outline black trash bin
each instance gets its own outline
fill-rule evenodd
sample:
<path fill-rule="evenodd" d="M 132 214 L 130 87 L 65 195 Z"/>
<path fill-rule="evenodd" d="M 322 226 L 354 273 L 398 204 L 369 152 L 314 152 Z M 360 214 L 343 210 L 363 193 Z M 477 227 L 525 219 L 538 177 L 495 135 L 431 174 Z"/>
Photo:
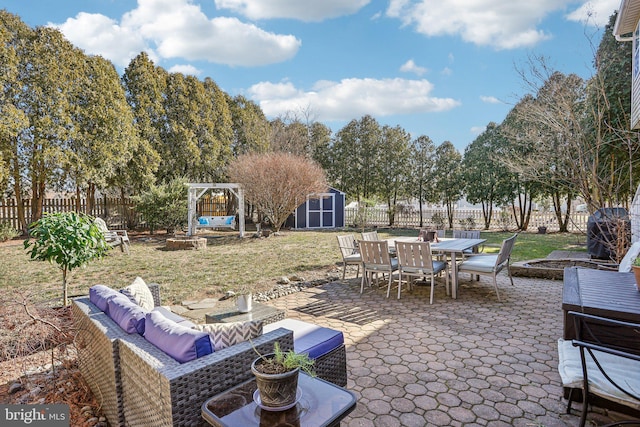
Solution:
<path fill-rule="evenodd" d="M 625 247 L 628 246 L 630 239 L 630 219 L 626 208 L 614 207 L 616 208 L 601 208 L 596 211 L 588 218 L 587 227 L 587 248 L 588 252 L 592 258 L 611 260 L 615 260 L 615 250 L 618 238 L 618 227 L 621 223 L 624 227 Z"/>

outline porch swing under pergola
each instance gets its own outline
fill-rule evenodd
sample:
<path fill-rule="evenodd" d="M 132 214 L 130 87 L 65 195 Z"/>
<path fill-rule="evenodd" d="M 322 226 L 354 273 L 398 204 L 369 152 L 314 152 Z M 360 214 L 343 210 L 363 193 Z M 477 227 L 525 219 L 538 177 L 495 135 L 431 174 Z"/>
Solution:
<path fill-rule="evenodd" d="M 198 222 L 196 217 L 197 213 L 197 202 L 208 190 L 216 189 L 229 190 L 238 200 L 238 221 L 239 237 L 244 237 L 245 227 L 244 202 L 244 193 L 240 184 L 234 183 L 188 183 L 188 231 L 187 235 L 191 236 L 195 234 L 196 228 Z"/>

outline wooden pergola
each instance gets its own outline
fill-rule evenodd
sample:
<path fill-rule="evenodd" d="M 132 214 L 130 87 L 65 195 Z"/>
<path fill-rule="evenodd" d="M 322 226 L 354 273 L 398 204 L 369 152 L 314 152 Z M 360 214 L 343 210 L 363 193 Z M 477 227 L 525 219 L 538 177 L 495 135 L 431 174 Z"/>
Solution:
<path fill-rule="evenodd" d="M 219 189 L 228 190 L 236 196 L 238 200 L 238 221 L 239 237 L 244 237 L 245 227 L 244 202 L 244 193 L 240 184 L 234 183 L 188 183 L 188 236 L 194 235 L 197 222 L 196 216 L 197 212 L 197 201 L 208 191 L 212 189 Z"/>

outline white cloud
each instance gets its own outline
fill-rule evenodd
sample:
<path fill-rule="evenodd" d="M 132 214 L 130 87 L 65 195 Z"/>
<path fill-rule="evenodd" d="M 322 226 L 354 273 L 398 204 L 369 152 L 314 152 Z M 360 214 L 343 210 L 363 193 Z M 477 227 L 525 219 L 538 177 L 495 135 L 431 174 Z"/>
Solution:
<path fill-rule="evenodd" d="M 415 73 L 416 75 L 421 76 L 427 72 L 427 68 L 419 66 L 415 63 L 413 59 L 411 59 L 406 62 L 400 67 L 400 71 L 405 72 Z"/>
<path fill-rule="evenodd" d="M 534 46 L 540 41 L 550 38 L 551 35 L 536 27 L 546 15 L 561 10 L 574 0 L 476 0 L 472 1 L 444 0 L 436 2 L 428 0 L 390 0 L 387 16 L 400 19 L 404 25 L 414 27 L 418 32 L 428 36 L 437 36 L 454 35 L 459 36 L 465 41 L 482 46 L 491 46 L 497 49 L 509 49 Z"/>
<path fill-rule="evenodd" d="M 480 98 L 483 102 L 493 104 L 500 104 L 501 102 L 500 100 L 493 96 L 480 96 Z"/>
<path fill-rule="evenodd" d="M 431 96 L 433 86 L 428 80 L 386 79 L 360 79 L 352 78 L 339 81 L 318 81 L 311 90 L 305 91 L 297 88 L 290 82 L 275 83 L 263 82 L 253 85 L 249 90 L 250 97 L 259 104 L 267 116 L 274 117 L 303 108 L 310 108 L 320 121 L 344 121 L 367 114 L 378 117 L 402 114 L 425 113 L 447 111 L 458 106 L 460 102 L 451 98 L 439 98 Z"/>
<path fill-rule="evenodd" d="M 449 76 L 453 74 L 453 70 L 451 68 L 447 67 L 446 67 L 442 69 L 441 72 L 442 75 Z"/>
<path fill-rule="evenodd" d="M 253 20 L 263 19 L 284 18 L 296 19 L 307 22 L 318 22 L 330 18 L 353 14 L 369 3 L 371 0 L 271 0 L 267 1 L 263 0 L 214 0 L 215 4 L 218 9 L 228 9 Z"/>
<path fill-rule="evenodd" d="M 187 64 L 178 64 L 169 68 L 168 71 L 171 73 L 180 73 L 186 75 L 198 76 L 201 74 L 201 70 L 191 65 Z"/>
<path fill-rule="evenodd" d="M 150 52 L 152 58 L 156 55 L 161 58 L 184 58 L 190 60 L 201 60 L 234 66 L 258 66 L 285 61 L 295 56 L 301 45 L 301 41 L 291 35 L 281 35 L 265 31 L 252 24 L 243 23 L 236 18 L 222 17 L 208 18 L 197 5 L 192 4 L 191 0 L 138 0 L 138 7 L 124 14 L 119 24 L 115 21 L 102 15 L 81 13 L 58 26 L 69 40 L 91 54 L 98 53 L 121 66 L 127 65 L 130 59 L 143 50 Z"/>
<path fill-rule="evenodd" d="M 579 22 L 599 27 L 603 27 L 607 25 L 609 19 L 613 12 L 619 8 L 620 4 L 620 0 L 592 0 L 584 3 L 578 8 L 566 16 L 568 20 Z"/>
<path fill-rule="evenodd" d="M 483 133 L 486 129 L 486 126 L 473 126 L 475 127 L 471 127 L 470 132 L 471 134 L 475 135 L 479 135 Z"/>
<path fill-rule="evenodd" d="M 50 26 L 54 26 L 60 30 L 68 40 L 89 54 L 101 55 L 119 66 L 126 66 L 132 58 L 142 51 L 148 51 L 151 58 L 156 57 L 144 38 L 134 29 L 120 25 L 115 21 L 103 15 L 80 12 L 75 18 L 69 18 L 62 24 L 58 25 L 49 23 Z"/>

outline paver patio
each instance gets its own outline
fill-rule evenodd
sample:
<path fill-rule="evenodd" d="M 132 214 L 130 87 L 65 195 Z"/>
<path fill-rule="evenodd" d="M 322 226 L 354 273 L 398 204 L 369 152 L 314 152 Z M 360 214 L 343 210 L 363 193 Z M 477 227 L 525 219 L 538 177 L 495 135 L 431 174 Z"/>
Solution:
<path fill-rule="evenodd" d="M 428 303 L 428 286 L 418 286 L 411 292 L 403 292 L 401 299 L 385 298 L 386 286 L 368 288 L 360 295 L 360 279 L 350 279 L 330 283 L 267 302 L 286 311 L 286 316 L 341 330 L 345 333 L 349 379 L 347 387 L 358 395 L 358 407 L 341 424 L 348 427 L 387 426 L 578 426 L 580 404 L 575 404 L 572 415 L 565 414 L 566 406 L 557 369 L 557 339 L 562 336 L 561 281 L 514 278 L 515 286 L 510 286 L 507 275 L 501 274 L 498 278 L 502 302 L 497 300 L 492 284 L 484 277 L 479 285 L 463 276 L 458 300 L 447 297 L 442 284 L 437 287 L 433 306 Z M 601 413 L 590 413 L 591 426 L 612 420 Z"/>

